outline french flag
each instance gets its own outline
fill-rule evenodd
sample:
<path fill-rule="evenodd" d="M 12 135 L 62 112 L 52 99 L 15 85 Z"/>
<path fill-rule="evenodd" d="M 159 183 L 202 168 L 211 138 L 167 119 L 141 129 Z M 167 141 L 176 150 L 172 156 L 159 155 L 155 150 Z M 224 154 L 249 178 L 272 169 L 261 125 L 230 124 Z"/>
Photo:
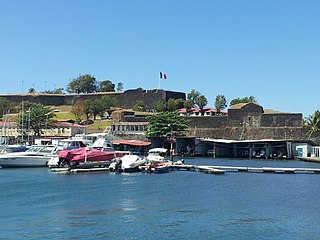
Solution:
<path fill-rule="evenodd" d="M 167 79 L 167 77 L 166 73 L 164 73 L 160 72 L 160 79 Z"/>

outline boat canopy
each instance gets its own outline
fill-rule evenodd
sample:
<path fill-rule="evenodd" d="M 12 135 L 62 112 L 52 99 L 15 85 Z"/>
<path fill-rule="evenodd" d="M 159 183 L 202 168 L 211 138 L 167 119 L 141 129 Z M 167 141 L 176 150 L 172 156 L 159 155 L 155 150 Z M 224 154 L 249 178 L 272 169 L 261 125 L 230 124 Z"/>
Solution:
<path fill-rule="evenodd" d="M 149 152 L 150 153 L 166 153 L 168 150 L 165 148 L 152 148 L 154 149 L 150 149 Z"/>

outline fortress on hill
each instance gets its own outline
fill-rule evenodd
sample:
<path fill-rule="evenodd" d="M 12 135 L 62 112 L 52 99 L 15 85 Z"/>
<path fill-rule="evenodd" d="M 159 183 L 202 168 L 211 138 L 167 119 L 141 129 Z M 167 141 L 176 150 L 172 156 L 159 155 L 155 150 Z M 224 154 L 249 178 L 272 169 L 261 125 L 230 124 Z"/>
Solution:
<path fill-rule="evenodd" d="M 124 108 L 131 109 L 135 105 L 137 101 L 143 101 L 145 105 L 146 111 L 154 111 L 155 106 L 156 102 L 161 101 L 167 102 L 171 98 L 176 99 L 180 98 L 185 99 L 186 97 L 185 93 L 180 92 L 168 91 L 159 89 L 153 90 L 133 89 L 135 90 L 128 90 L 124 92 L 102 92 L 87 94 L 8 94 L 0 95 L 0 97 L 6 98 L 8 100 L 13 102 L 20 103 L 23 101 L 28 101 L 38 103 L 45 105 L 53 106 L 70 105 L 74 105 L 79 99 L 83 100 L 95 98 L 98 98 L 104 95 L 112 96 L 117 99 L 118 105 L 120 108 Z"/>
<path fill-rule="evenodd" d="M 277 139 L 284 139 L 301 140 L 305 138 L 305 129 L 303 129 L 303 118 L 302 113 L 284 113 L 265 110 L 259 104 L 251 103 L 245 104 L 238 104 L 231 106 L 228 110 L 226 115 L 206 116 L 196 117 L 186 116 L 189 120 L 189 136 L 214 138 L 216 139 L 251 140 L 268 138 Z M 159 101 L 167 102 L 170 98 L 176 99 L 181 98 L 186 100 L 186 94 L 181 92 L 169 91 L 159 89 L 153 90 L 134 89 L 123 92 L 94 93 L 90 94 L 12 94 L 0 95 L 10 101 L 18 103 L 25 101 L 40 103 L 44 105 L 54 106 L 65 105 L 73 105 L 78 99 L 85 100 L 91 98 L 98 98 L 104 95 L 108 95 L 116 98 L 118 102 L 118 107 L 126 109 L 131 109 L 138 101 L 142 101 L 145 105 L 146 112 L 154 112 L 156 103 Z"/>

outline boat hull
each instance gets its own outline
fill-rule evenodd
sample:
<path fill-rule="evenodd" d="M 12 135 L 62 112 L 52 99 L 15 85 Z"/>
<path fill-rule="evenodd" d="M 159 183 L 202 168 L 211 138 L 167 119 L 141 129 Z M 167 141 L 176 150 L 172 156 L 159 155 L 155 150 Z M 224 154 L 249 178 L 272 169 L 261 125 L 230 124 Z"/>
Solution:
<path fill-rule="evenodd" d="M 31 157 L 13 157 L 1 158 L 0 161 L 0 166 L 3 168 L 10 168 L 29 167 L 47 167 L 47 162 L 49 161 L 50 157 L 41 157 L 33 156 Z"/>

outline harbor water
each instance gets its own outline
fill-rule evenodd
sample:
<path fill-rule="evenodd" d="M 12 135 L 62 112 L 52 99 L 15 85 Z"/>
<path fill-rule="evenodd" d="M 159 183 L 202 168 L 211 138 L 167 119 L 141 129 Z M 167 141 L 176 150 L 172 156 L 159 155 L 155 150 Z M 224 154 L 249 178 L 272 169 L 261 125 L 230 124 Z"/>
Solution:
<path fill-rule="evenodd" d="M 0 169 L 1 188 L 0 195 L 0 239 L 150 239 L 289 239 L 319 239 L 320 233 L 320 174 L 294 174 L 230 172 L 221 175 L 207 174 L 190 171 L 174 171 L 162 174 L 145 174 L 141 173 L 119 174 L 103 172 L 69 174 L 53 173 L 46 168 Z M 320 168 L 320 164 L 290 161 L 247 160 L 196 158 L 185 159 L 185 164 L 261 167 L 303 167 Z"/>

